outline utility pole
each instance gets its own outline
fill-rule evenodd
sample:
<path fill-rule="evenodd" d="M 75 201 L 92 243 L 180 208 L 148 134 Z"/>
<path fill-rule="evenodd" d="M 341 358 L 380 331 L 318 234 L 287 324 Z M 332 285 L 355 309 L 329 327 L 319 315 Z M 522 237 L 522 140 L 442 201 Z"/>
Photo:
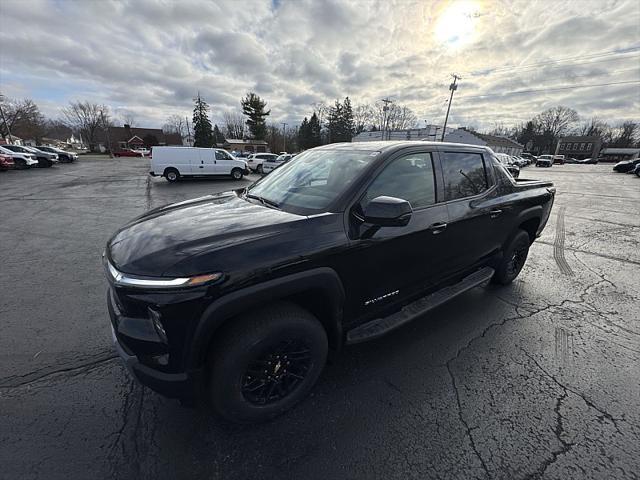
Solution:
<path fill-rule="evenodd" d="M 444 124 L 443 129 L 441 141 L 442 141 L 443 143 L 446 132 L 447 123 L 453 97 L 454 93 L 457 89 L 457 80 L 462 78 L 456 74 L 452 74 L 454 80 L 452 84 L 450 84 L 449 89 L 451 92 Z"/>
<path fill-rule="evenodd" d="M 383 114 L 382 135 L 382 140 L 385 140 L 385 133 L 387 130 L 387 111 L 389 110 L 389 106 L 388 105 L 393 102 L 392 100 L 387 97 L 381 100 L 384 104 L 383 109 Z"/>
<path fill-rule="evenodd" d="M 185 116 L 187 131 L 188 134 L 187 137 L 189 145 L 189 146 L 193 146 L 193 142 L 191 136 L 189 124 L 188 120 L 188 116 Z"/>
<path fill-rule="evenodd" d="M 286 127 L 288 124 L 284 122 L 282 122 L 283 128 L 283 151 L 286 152 Z"/>

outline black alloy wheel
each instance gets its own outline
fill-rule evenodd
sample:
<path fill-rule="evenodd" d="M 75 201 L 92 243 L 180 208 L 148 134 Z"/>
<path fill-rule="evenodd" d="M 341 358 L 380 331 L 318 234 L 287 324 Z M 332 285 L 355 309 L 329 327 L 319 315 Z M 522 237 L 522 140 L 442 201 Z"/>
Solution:
<path fill-rule="evenodd" d="M 210 404 L 214 412 L 227 420 L 238 423 L 253 423 L 269 420 L 287 411 L 303 399 L 311 390 L 322 372 L 328 352 L 328 339 L 324 327 L 312 313 L 295 304 L 283 301 L 262 306 L 258 309 L 247 312 L 233 319 L 216 334 L 216 340 L 211 344 L 208 357 L 208 381 L 206 385 Z"/>
<path fill-rule="evenodd" d="M 293 392 L 305 378 L 311 366 L 311 351 L 303 339 L 295 339 L 281 342 L 248 365 L 242 380 L 242 393 L 245 399 L 254 405 L 267 405 L 282 400 Z"/>
<path fill-rule="evenodd" d="M 492 282 L 497 284 L 508 285 L 517 277 L 524 266 L 526 262 L 531 241 L 528 233 L 519 229 L 514 235 L 504 250 L 502 260 L 496 269 Z"/>

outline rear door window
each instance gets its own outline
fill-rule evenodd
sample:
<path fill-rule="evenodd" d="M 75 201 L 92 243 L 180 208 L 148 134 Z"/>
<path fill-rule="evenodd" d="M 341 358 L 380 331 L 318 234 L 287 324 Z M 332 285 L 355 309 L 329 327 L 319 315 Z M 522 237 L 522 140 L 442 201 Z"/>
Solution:
<path fill-rule="evenodd" d="M 485 165 L 482 154 L 469 152 L 442 152 L 440 155 L 444 180 L 444 191 L 445 201 L 448 201 L 477 195 L 485 191 L 489 188 L 489 184 Z"/>

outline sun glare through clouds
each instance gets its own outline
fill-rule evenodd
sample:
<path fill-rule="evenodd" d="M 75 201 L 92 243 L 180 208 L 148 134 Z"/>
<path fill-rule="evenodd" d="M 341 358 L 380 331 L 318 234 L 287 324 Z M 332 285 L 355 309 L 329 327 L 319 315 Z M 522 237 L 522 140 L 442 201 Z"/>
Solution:
<path fill-rule="evenodd" d="M 476 26 L 480 13 L 480 3 L 476 1 L 461 0 L 449 2 L 437 18 L 434 32 L 437 40 L 451 47 L 460 47 L 468 44 L 473 41 L 476 33 Z"/>

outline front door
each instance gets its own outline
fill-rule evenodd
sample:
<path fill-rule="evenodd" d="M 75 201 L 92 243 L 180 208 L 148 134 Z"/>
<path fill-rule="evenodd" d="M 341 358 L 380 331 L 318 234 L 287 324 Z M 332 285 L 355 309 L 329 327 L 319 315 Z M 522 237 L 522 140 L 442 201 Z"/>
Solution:
<path fill-rule="evenodd" d="M 434 163 L 431 152 L 418 150 L 411 153 L 403 153 L 390 160 L 368 187 L 350 213 L 350 236 L 353 240 L 350 252 L 346 255 L 348 264 L 346 271 L 341 273 L 347 280 L 348 294 L 353 300 L 348 302 L 346 318 L 358 318 L 362 321 L 386 314 L 385 310 L 392 310 L 399 305 L 420 296 L 434 284 L 443 265 L 448 236 L 446 229 L 439 229 L 438 225 L 446 225 L 448 219 L 446 206 L 438 203 Z M 384 195 L 408 200 L 414 210 L 407 226 L 377 227 L 362 221 L 362 212 L 371 199 Z"/>

